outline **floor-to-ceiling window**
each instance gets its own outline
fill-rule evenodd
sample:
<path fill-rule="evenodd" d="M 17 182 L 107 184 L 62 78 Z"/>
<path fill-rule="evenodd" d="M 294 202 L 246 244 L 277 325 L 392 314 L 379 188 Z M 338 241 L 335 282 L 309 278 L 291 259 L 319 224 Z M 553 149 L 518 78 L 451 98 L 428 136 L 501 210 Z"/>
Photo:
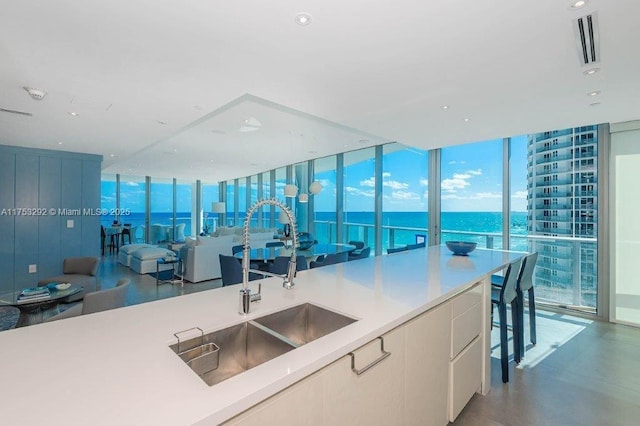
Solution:
<path fill-rule="evenodd" d="M 523 135 L 510 138 L 510 211 L 510 222 L 509 229 L 510 241 L 509 239 L 510 250 L 521 251 L 528 251 L 528 234 L 527 223 L 529 211 L 528 198 L 528 174 L 527 170 L 529 159 L 527 151 L 527 136 Z"/>
<path fill-rule="evenodd" d="M 322 185 L 322 190 L 317 195 L 313 195 L 314 199 L 314 203 L 315 239 L 322 243 L 336 242 L 336 162 L 336 156 L 330 156 L 314 160 L 314 179 Z"/>
<path fill-rule="evenodd" d="M 108 228 L 115 220 L 119 220 L 116 215 L 117 211 L 117 179 L 116 175 L 103 174 L 101 180 L 101 225 Z M 127 219 L 126 217 L 122 219 Z"/>
<path fill-rule="evenodd" d="M 362 241 L 374 250 L 374 223 L 375 201 L 375 148 L 368 148 L 360 150 L 344 153 L 344 217 L 343 242 L 354 241 Z"/>
<path fill-rule="evenodd" d="M 235 217 L 235 187 L 234 180 L 228 180 L 226 186 L 226 210 L 227 208 L 226 219 L 227 223 L 223 224 L 226 226 L 231 226 L 236 225 L 234 215 Z"/>
<path fill-rule="evenodd" d="M 502 187 L 503 139 L 448 147 L 441 149 L 441 217 L 442 243 L 451 240 L 460 240 L 477 242 L 479 247 L 502 248 Z"/>
<path fill-rule="evenodd" d="M 173 225 L 172 221 L 173 217 L 173 182 L 169 179 L 152 179 L 151 184 L 151 197 L 150 232 L 149 237 L 150 243 L 163 243 L 171 240 L 171 229 Z"/>
<path fill-rule="evenodd" d="M 144 241 L 145 235 L 145 199 L 146 195 L 145 186 L 145 178 L 140 176 L 130 176 L 120 175 L 120 210 L 130 212 L 125 223 L 129 223 L 133 226 L 131 231 L 133 240 Z"/>
<path fill-rule="evenodd" d="M 219 202 L 219 185 L 217 184 L 202 184 L 202 205 L 205 216 L 203 220 L 203 233 L 205 230 L 205 226 L 207 231 L 212 232 L 220 225 L 218 222 L 218 213 L 213 213 L 213 203 Z"/>
<path fill-rule="evenodd" d="M 529 250 L 538 252 L 539 256 L 535 273 L 536 297 L 541 301 L 594 313 L 597 305 L 597 238 L 598 178 L 597 161 L 598 149 L 597 126 L 583 126 L 577 128 L 549 131 L 527 135 L 528 218 Z"/>
<path fill-rule="evenodd" d="M 383 172 L 382 177 L 383 213 L 383 253 L 388 247 L 392 247 L 420 242 L 427 237 L 428 213 L 428 199 L 427 195 L 428 183 L 428 151 L 409 147 L 396 143 L 383 145 Z"/>
<path fill-rule="evenodd" d="M 248 192 L 247 183 L 247 179 L 248 178 L 244 177 L 236 180 L 238 183 L 237 188 L 237 192 L 238 208 L 236 212 L 237 219 L 236 226 L 243 226 L 247 210 L 250 206 L 247 205 L 247 190 Z"/>
<path fill-rule="evenodd" d="M 192 222 L 192 210 L 191 206 L 193 205 L 192 199 L 193 195 L 192 192 L 193 183 L 186 181 L 178 180 L 176 184 L 176 208 L 175 217 L 176 217 L 174 234 L 173 237 L 175 241 L 183 241 L 185 236 L 195 235 L 195 223 Z M 203 204 L 204 210 L 206 212 L 211 208 L 211 204 L 207 205 Z"/>

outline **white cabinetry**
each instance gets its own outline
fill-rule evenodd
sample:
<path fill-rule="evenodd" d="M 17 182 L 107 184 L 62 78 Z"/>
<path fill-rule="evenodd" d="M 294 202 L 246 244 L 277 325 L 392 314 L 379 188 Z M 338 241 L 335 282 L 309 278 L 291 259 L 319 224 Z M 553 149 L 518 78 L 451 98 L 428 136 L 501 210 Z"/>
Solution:
<path fill-rule="evenodd" d="M 405 367 L 404 345 L 405 341 L 404 326 L 383 335 L 384 351 L 391 353 L 388 357 L 359 375 L 351 370 L 351 356 L 345 356 L 325 369 L 325 425 L 358 425 L 403 424 L 403 404 L 404 390 L 403 386 Z M 354 351 L 355 368 L 361 370 L 383 356 L 381 349 L 382 340 L 376 339 L 368 344 Z"/>
<path fill-rule="evenodd" d="M 359 348 L 306 378 L 230 420 L 227 424 L 242 425 L 274 424 L 283 425 L 432 425 L 443 426 L 456 417 L 472 396 L 480 387 L 482 375 L 482 286 L 478 286 L 432 309 Z M 351 368 L 367 371 L 358 374 Z"/>
<path fill-rule="evenodd" d="M 451 339 L 449 378 L 449 420 L 454 421 L 476 391 L 480 390 L 482 382 L 483 365 L 482 342 L 481 338 L 483 325 L 482 316 L 483 286 L 478 285 L 452 300 Z"/>
<path fill-rule="evenodd" d="M 447 405 L 447 394 L 450 346 L 451 336 L 449 324 L 451 317 L 451 303 L 447 302 L 410 321 L 403 327 L 406 331 L 406 344 L 405 397 L 405 425 L 444 425 L 448 424 Z"/>

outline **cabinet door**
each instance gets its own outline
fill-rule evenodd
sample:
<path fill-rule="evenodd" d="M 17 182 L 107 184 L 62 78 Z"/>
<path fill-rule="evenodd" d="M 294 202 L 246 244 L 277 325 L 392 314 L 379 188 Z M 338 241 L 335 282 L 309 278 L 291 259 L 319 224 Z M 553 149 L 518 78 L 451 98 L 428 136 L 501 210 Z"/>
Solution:
<path fill-rule="evenodd" d="M 325 369 L 325 425 L 388 425 L 403 424 L 404 370 L 405 364 L 404 343 L 404 327 L 400 327 L 384 335 L 384 350 L 391 353 L 388 357 L 359 376 L 351 370 L 351 356 L 345 356 Z M 376 339 L 355 351 L 355 367 L 361 369 L 381 356 L 380 340 Z"/>
<path fill-rule="evenodd" d="M 449 352 L 451 336 L 450 330 L 451 312 L 451 303 L 446 303 L 434 309 L 407 323 L 405 327 L 406 349 L 405 393 L 405 425 L 444 425 L 448 424 L 447 407 L 447 392 L 449 376 Z"/>
<path fill-rule="evenodd" d="M 451 378 L 450 389 L 450 405 L 449 420 L 453 422 L 472 397 L 481 387 L 482 365 L 482 344 L 481 340 L 478 336 L 474 341 L 461 352 L 456 359 L 452 361 L 450 373 Z"/>
<path fill-rule="evenodd" d="M 271 424 L 280 426 L 323 425 L 323 395 L 324 381 L 321 373 L 316 373 L 295 384 L 224 423 L 224 425 L 239 425 L 248 426 L 253 425 L 260 426 Z"/>

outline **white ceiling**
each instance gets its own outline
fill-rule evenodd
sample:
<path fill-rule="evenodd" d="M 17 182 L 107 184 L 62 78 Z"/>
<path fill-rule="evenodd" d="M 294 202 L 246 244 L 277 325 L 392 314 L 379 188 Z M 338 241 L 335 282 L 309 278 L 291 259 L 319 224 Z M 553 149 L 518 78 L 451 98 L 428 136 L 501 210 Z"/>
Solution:
<path fill-rule="evenodd" d="M 640 27 L 637 23 L 640 1 L 591 0 L 584 9 L 570 10 L 569 0 L 487 0 L 470 2 L 397 0 L 280 0 L 274 3 L 256 0 L 121 1 L 3 0 L 0 15 L 0 108 L 29 112 L 32 117 L 0 112 L 0 144 L 102 154 L 104 173 L 215 181 L 248 175 L 295 162 L 390 141 L 428 148 L 594 123 L 627 121 L 640 118 Z M 602 60 L 595 75 L 585 75 L 579 61 L 571 20 L 597 10 Z M 22 86 L 36 87 L 48 93 L 42 101 L 32 100 Z M 309 12 L 314 19 L 304 28 L 293 21 L 298 12 Z M 259 121 L 260 129 L 250 132 L 238 131 L 250 118 Z"/>

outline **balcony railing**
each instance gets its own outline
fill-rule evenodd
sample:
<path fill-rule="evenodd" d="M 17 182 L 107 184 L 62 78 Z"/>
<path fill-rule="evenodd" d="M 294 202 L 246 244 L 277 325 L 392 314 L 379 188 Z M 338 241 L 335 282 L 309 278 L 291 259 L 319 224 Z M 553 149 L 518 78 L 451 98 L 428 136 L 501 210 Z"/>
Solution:
<path fill-rule="evenodd" d="M 581 262 L 581 254 L 584 248 L 597 253 L 597 238 L 529 235 L 511 235 L 510 244 L 511 250 L 543 253 L 548 256 L 555 256 L 562 259 L 562 263 L 558 265 L 544 261 L 534 274 L 534 282 L 536 286 L 536 298 L 543 302 L 568 307 L 574 307 L 583 311 L 595 313 L 597 292 L 597 284 L 590 282 L 581 282 L 581 274 L 598 275 L 594 265 Z M 386 249 L 415 242 L 416 235 L 428 236 L 427 228 L 383 225 L 383 246 L 380 250 L 384 253 Z M 479 248 L 502 249 L 502 233 L 449 230 L 442 230 L 441 240 L 463 240 L 477 242 Z M 373 246 L 374 236 L 374 224 L 347 222 L 343 224 L 343 241 L 360 240 L 368 246 Z M 317 239 L 322 242 L 333 243 L 335 239 L 337 223 L 333 221 L 315 221 Z"/>

